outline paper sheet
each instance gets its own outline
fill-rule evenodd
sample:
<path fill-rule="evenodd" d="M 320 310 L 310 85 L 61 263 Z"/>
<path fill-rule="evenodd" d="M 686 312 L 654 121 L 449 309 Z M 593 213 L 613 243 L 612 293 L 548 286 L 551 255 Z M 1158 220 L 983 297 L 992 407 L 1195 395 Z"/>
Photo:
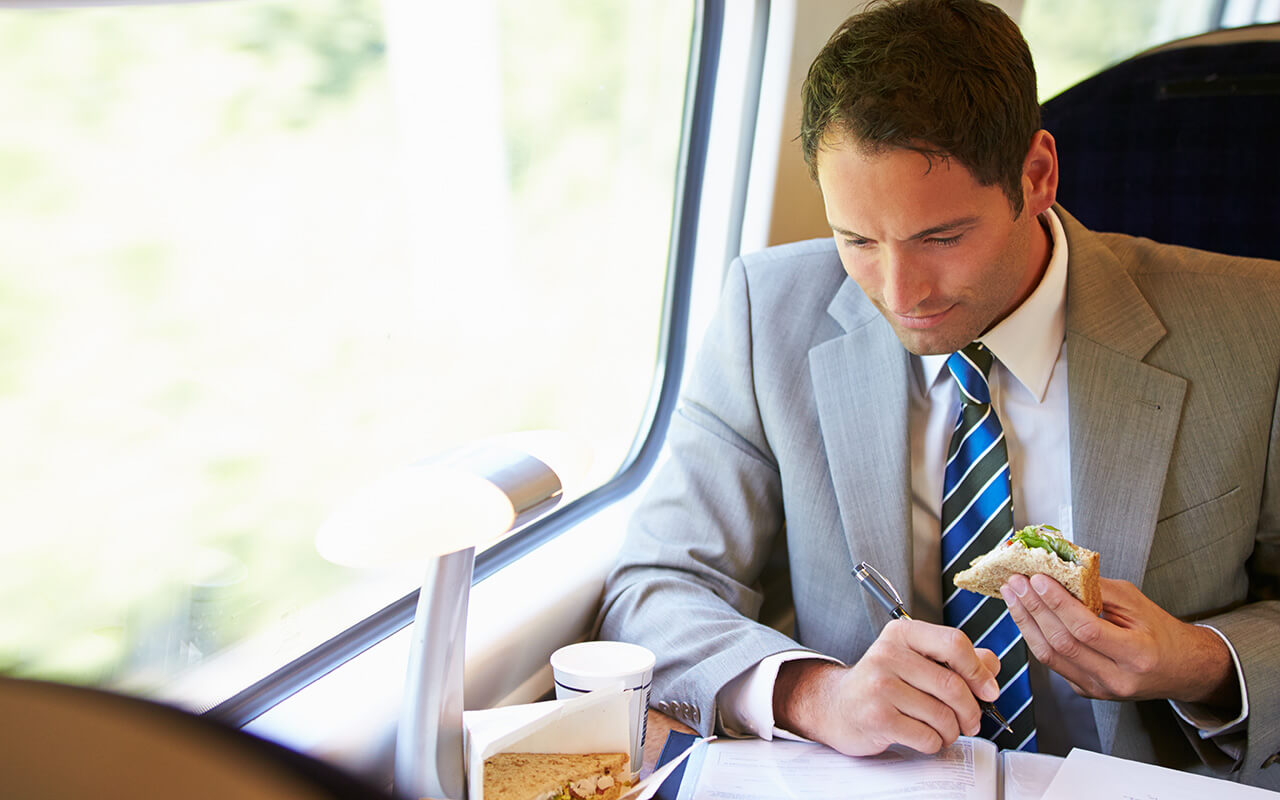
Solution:
<path fill-rule="evenodd" d="M 942 800 L 989 800 L 994 797 L 997 778 L 996 750 L 990 743 L 961 739 L 938 755 L 926 756 L 911 751 L 894 749 L 879 756 L 853 758 L 821 745 L 797 742 L 721 739 L 691 757 L 678 800 L 774 800 L 781 798 L 888 800 L 908 796 L 926 797 Z"/>
<path fill-rule="evenodd" d="M 1085 750 L 1075 749 L 1068 756 L 1042 800 L 1078 800 L 1083 797 L 1092 800 L 1203 800 L 1208 797 L 1217 800 L 1277 800 L 1277 793 L 1228 781 L 1104 755 Z"/>
<path fill-rule="evenodd" d="M 1046 791 L 1064 762 L 1061 756 L 1015 751 L 1003 751 L 1000 756 L 1003 770 L 1003 800 L 1042 800 Z"/>

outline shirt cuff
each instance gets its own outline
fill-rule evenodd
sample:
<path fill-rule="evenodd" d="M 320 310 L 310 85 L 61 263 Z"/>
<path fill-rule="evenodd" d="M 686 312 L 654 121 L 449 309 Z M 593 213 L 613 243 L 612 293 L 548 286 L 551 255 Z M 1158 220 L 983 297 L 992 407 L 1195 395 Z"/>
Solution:
<path fill-rule="evenodd" d="M 1231 654 L 1237 676 L 1241 703 L 1241 713 L 1231 721 L 1223 722 L 1221 716 L 1213 714 L 1207 706 L 1197 703 L 1187 703 L 1169 700 L 1174 711 L 1185 722 L 1198 730 L 1201 739 L 1209 739 L 1223 734 L 1235 732 L 1239 728 L 1243 727 L 1249 712 L 1248 699 L 1243 672 L 1237 653 L 1225 635 L 1211 625 L 1198 625 L 1212 631 L 1225 643 Z"/>
<path fill-rule="evenodd" d="M 779 668 L 783 663 L 794 660 L 813 659 L 842 664 L 839 660 L 807 650 L 788 650 L 768 656 L 730 681 L 717 693 L 718 727 L 726 736 L 743 738 L 753 736 L 769 741 L 775 737 L 798 741 L 809 741 L 789 731 L 775 726 L 773 712 L 773 693 Z"/>

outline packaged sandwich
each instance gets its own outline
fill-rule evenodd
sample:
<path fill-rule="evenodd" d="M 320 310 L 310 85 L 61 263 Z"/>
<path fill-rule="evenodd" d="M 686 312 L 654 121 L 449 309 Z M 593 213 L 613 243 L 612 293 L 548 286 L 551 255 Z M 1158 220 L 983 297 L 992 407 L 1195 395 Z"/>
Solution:
<path fill-rule="evenodd" d="M 1058 529 L 1048 525 L 1034 525 L 1021 529 L 987 553 L 973 560 L 968 568 L 956 574 L 953 581 L 957 587 L 992 597 L 1000 597 L 1000 588 L 1012 574 L 1030 575 L 1040 573 L 1055 579 L 1095 614 L 1101 613 L 1102 605 L 1099 577 L 1099 554 L 1075 544 L 1062 536 Z"/>
<path fill-rule="evenodd" d="M 574 698 L 464 712 L 464 747 L 469 799 L 476 800 L 617 800 L 633 782 L 630 767 L 631 732 L 629 695 L 620 689 L 596 691 Z"/>

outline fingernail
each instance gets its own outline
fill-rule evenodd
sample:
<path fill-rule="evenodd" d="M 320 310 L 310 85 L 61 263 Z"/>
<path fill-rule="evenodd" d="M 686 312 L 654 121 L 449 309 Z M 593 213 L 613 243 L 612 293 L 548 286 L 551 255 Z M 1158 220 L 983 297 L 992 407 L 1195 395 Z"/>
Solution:
<path fill-rule="evenodd" d="M 993 678 L 986 682 L 983 687 L 985 698 L 994 701 L 999 695 L 999 686 L 996 680 Z"/>
<path fill-rule="evenodd" d="M 1038 594 L 1042 594 L 1049 589 L 1048 579 L 1044 576 L 1040 574 L 1036 574 L 1031 577 L 1030 584 L 1032 589 Z"/>
<path fill-rule="evenodd" d="M 1003 599 L 1007 605 L 1013 605 L 1017 598 L 1011 589 L 1010 585 L 1006 584 L 1000 588 L 1000 592 Z"/>
<path fill-rule="evenodd" d="M 1026 596 L 1029 586 L 1027 580 L 1023 575 L 1014 575 L 1009 578 L 1008 583 L 1018 597 Z"/>

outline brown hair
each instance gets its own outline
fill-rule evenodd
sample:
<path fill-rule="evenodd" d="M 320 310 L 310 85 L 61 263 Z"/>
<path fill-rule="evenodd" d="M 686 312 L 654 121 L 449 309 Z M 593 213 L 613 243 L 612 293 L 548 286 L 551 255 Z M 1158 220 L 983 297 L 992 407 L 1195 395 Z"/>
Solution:
<path fill-rule="evenodd" d="M 982 186 L 999 185 L 1008 198 L 1016 217 L 1023 209 L 1021 178 L 1023 163 L 1040 120 L 1034 67 L 1029 49 L 1016 24 L 1000 8 L 980 0 L 905 0 L 879 3 L 843 21 L 811 65 L 802 90 L 801 145 L 811 176 L 816 180 L 819 149 L 837 136 L 875 153 L 892 147 L 917 151 L 929 158 L 953 159 L 967 168 Z"/>

